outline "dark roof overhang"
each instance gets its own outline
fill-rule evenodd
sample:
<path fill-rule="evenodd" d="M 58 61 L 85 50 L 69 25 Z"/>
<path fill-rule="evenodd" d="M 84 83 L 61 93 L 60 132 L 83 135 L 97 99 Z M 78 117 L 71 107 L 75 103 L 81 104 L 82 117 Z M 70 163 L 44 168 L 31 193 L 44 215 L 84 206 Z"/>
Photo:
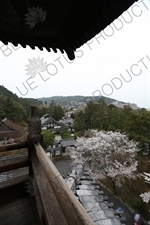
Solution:
<path fill-rule="evenodd" d="M 70 60 L 73 60 L 75 56 L 74 51 L 96 35 L 105 28 L 116 19 L 133 4 L 136 0 L 88 0 L 68 1 L 62 0 L 60 1 L 52 0 L 0 0 L 0 39 L 4 44 L 8 44 L 10 41 L 15 47 L 19 44 L 24 47 L 29 46 L 33 49 L 37 46 L 42 51 L 44 47 L 49 51 L 53 50 L 55 53 L 59 49 L 62 53 L 66 52 Z"/>

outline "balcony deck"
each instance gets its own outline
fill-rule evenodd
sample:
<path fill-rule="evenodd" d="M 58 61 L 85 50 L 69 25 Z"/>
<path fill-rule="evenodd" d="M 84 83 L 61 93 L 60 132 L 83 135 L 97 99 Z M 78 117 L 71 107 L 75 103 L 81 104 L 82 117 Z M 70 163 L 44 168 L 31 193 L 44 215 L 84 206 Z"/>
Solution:
<path fill-rule="evenodd" d="M 39 220 L 39 218 L 36 204 L 35 197 L 31 197 L 26 191 L 26 183 L 27 179 L 22 182 L 22 179 L 20 178 L 21 183 L 11 185 L 7 183 L 8 187 L 3 186 L 3 188 L 1 185 L 0 194 L 0 224 L 3 225 L 32 225 L 40 225 Z"/>

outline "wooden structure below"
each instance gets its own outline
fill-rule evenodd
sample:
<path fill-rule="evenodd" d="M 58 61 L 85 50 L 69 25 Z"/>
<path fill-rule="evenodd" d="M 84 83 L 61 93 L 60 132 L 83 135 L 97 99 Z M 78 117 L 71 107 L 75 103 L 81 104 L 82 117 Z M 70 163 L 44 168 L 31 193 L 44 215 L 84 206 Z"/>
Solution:
<path fill-rule="evenodd" d="M 28 142 L 13 145 L 5 146 L 0 147 L 0 152 L 10 151 L 15 149 L 27 146 L 28 150 L 28 155 L 18 159 L 12 159 L 11 163 L 0 166 L 0 173 L 1 173 L 18 169 L 18 168 L 29 167 L 29 176 L 24 176 L 18 179 L 13 179 L 8 182 L 2 182 L 0 186 L 1 199 L 0 212 L 0 224 L 3 225 L 9 224 L 12 225 L 26 224 L 39 225 L 37 224 L 46 225 L 94 225 L 93 221 L 76 197 L 65 181 L 60 174 L 41 146 L 42 142 L 41 132 L 39 119 L 36 116 L 35 112 L 35 108 L 32 108 L 32 114 L 29 120 L 29 129 Z M 28 186 L 28 192 L 30 192 L 31 197 L 27 193 L 25 187 L 25 183 L 31 181 Z"/>
<path fill-rule="evenodd" d="M 5 138 L 12 138 L 15 140 L 13 141 L 18 141 L 22 135 L 23 133 L 24 127 L 14 123 L 6 118 L 4 119 L 0 122 L 0 140 L 3 140 Z"/>
<path fill-rule="evenodd" d="M 40 225 L 39 219 L 35 198 L 31 197 L 26 193 L 25 188 L 25 183 L 27 180 L 27 176 L 24 181 L 20 179 L 19 180 L 20 183 L 15 184 L 0 190 L 0 224 L 3 225 L 32 225 Z"/>

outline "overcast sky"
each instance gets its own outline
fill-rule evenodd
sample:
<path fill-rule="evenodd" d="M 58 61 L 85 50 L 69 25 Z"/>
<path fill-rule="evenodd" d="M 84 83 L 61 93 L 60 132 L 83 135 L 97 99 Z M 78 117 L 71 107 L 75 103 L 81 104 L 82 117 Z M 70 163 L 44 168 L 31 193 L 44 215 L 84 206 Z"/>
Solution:
<path fill-rule="evenodd" d="M 76 51 L 76 58 L 74 61 L 70 61 L 65 53 L 64 56 L 59 50 L 58 53 L 37 50 L 39 49 L 33 50 L 28 47 L 24 50 L 22 47 L 16 48 L 9 44 L 8 48 L 0 41 L 0 64 L 0 84 L 15 93 L 20 97 L 30 97 L 34 98 L 55 96 L 59 95 L 64 96 L 77 95 L 92 96 L 104 96 L 117 99 L 118 100 L 137 104 L 139 107 L 150 108 L 150 34 L 149 30 L 150 16 L 150 0 L 145 0 L 137 2 L 133 5 L 108 27 Z M 30 78 L 31 74 L 27 75 L 26 69 L 31 67 L 25 65 L 30 65 L 34 60 L 35 64 L 38 57 L 43 60 L 43 66 L 47 64 L 44 71 L 38 72 L 34 78 Z"/>

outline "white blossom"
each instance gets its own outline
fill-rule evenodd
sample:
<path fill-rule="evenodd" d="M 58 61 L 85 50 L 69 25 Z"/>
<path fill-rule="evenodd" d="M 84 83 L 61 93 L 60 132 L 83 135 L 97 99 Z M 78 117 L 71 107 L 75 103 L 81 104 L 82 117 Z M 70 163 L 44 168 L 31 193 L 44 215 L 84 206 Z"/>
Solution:
<path fill-rule="evenodd" d="M 148 203 L 150 200 L 150 191 L 148 192 L 143 193 L 139 196 L 142 197 L 143 202 L 144 202 Z"/>
<path fill-rule="evenodd" d="M 77 162 L 81 156 L 82 153 L 83 162 L 88 162 L 90 171 L 95 179 L 102 179 L 106 177 L 110 177 L 115 181 L 116 185 L 121 186 L 125 179 L 125 178 L 130 179 L 136 179 L 136 172 L 138 164 L 135 158 L 137 156 L 137 152 L 139 151 L 138 147 L 138 143 L 128 139 L 126 135 L 119 132 L 105 131 L 100 131 L 94 130 L 93 132 L 92 130 L 93 136 L 89 138 L 83 137 L 77 138 L 76 161 Z"/>
<path fill-rule="evenodd" d="M 150 183 L 150 173 L 148 173 L 144 172 L 142 175 L 144 178 L 146 183 Z"/>
<path fill-rule="evenodd" d="M 150 190 L 149 192 L 145 192 L 140 195 L 141 199 L 142 197 L 143 202 L 144 202 L 148 203 L 150 200 Z M 146 183 L 150 183 L 150 173 L 148 173 L 144 172 L 141 176 L 143 176 L 145 180 Z"/>

